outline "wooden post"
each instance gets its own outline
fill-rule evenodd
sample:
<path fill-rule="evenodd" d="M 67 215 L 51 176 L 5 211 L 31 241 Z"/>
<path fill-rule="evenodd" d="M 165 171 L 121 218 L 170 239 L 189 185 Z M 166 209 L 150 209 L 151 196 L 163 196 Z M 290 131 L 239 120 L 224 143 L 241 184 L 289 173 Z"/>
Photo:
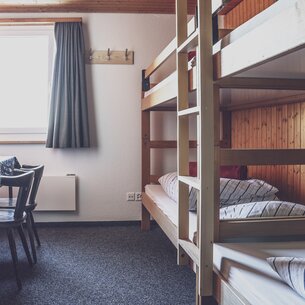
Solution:
<path fill-rule="evenodd" d="M 215 197 L 215 193 L 219 194 L 219 189 L 216 191 L 215 176 L 215 167 L 219 166 L 215 162 L 215 147 L 218 141 L 214 140 L 220 137 L 215 132 L 215 110 L 214 105 L 213 68 L 212 45 L 212 33 L 211 0 L 198 0 L 198 36 L 197 59 L 198 74 L 197 91 L 197 102 L 200 109 L 200 121 L 201 127 L 199 140 L 201 145 L 199 146 L 200 152 L 199 157 L 200 161 L 200 179 L 201 189 L 199 202 L 197 212 L 199 218 L 198 239 L 199 254 L 198 279 L 198 296 L 213 296 L 213 252 L 214 230 L 214 221 Z"/>
<path fill-rule="evenodd" d="M 178 176 L 188 176 L 189 172 L 189 121 L 188 116 L 181 116 L 177 115 L 177 160 Z M 187 53 L 181 53 L 177 52 L 177 89 L 178 87 L 177 96 L 177 113 L 188 108 L 188 60 Z M 188 239 L 189 231 L 189 186 L 179 180 L 178 185 L 178 239 Z M 187 0 L 176 0 L 176 26 L 177 48 L 187 39 Z M 178 265 L 187 265 L 189 260 L 184 250 L 178 243 Z"/>
<path fill-rule="evenodd" d="M 148 111 L 142 111 L 142 192 L 146 191 L 145 190 L 145 185 L 149 184 L 150 182 L 150 112 Z M 150 215 L 149 213 L 143 204 L 142 205 L 141 231 L 146 231 L 150 229 Z"/>
<path fill-rule="evenodd" d="M 219 216 L 220 196 L 219 192 L 220 186 L 220 90 L 219 86 L 214 84 L 213 90 L 214 110 L 214 224 L 213 241 L 216 242 L 219 240 Z M 228 140 L 227 145 L 231 145 L 231 113 L 229 113 L 229 118 L 227 124 L 228 124 L 226 128 L 230 128 L 226 132 L 228 135 Z"/>

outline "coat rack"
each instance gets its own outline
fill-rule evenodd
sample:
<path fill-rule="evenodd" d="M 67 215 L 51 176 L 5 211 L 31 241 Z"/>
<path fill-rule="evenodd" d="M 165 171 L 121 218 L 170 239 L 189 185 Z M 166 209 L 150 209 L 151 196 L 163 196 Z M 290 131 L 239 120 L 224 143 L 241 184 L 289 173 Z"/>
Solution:
<path fill-rule="evenodd" d="M 124 50 L 126 51 L 114 51 L 109 48 L 106 50 L 94 51 L 90 49 L 87 58 L 87 63 L 90 64 L 119 64 L 130 65 L 134 64 L 134 51 L 131 51 L 127 49 Z"/>

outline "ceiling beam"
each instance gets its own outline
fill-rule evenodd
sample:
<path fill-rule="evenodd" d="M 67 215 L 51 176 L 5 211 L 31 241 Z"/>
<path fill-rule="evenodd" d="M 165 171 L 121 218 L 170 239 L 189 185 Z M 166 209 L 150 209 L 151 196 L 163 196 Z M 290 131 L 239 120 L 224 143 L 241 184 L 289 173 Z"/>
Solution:
<path fill-rule="evenodd" d="M 0 4 L 0 13 L 31 12 L 93 12 L 116 13 L 143 13 L 166 14 L 175 14 L 175 0 L 95 0 L 33 0 L 21 1 L 23 0 L 7 1 L 3 0 Z M 243 0 L 213 0 L 214 7 L 212 8 L 220 14 L 226 14 Z M 195 0 L 188 0 L 188 14 L 194 15 L 197 1 Z"/>

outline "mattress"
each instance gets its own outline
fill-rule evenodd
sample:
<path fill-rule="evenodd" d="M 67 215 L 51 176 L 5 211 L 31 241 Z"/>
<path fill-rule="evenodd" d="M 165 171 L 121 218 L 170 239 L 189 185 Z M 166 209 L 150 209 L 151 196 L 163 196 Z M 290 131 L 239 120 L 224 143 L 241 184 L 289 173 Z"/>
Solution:
<path fill-rule="evenodd" d="M 161 88 L 167 85 L 171 82 L 177 81 L 177 72 L 175 71 L 172 73 L 164 79 L 156 84 L 156 85 L 149 90 L 144 92 L 144 97 L 146 97 L 155 92 Z M 192 61 L 191 59 L 188 63 L 188 70 L 191 70 L 193 67 Z"/>
<path fill-rule="evenodd" d="M 284 256 L 305 257 L 305 242 L 271 242 L 267 243 L 251 243 L 233 244 L 227 243 L 214 245 L 214 265 L 216 269 L 220 271 L 225 280 L 247 300 L 250 304 L 257 305 L 305 305 L 305 300 L 301 297 L 292 289 L 282 281 L 275 271 L 267 263 L 266 258 L 272 256 Z"/>
<path fill-rule="evenodd" d="M 146 97 L 155 92 L 164 86 L 168 85 L 169 83 L 173 81 L 177 78 L 177 74 L 176 71 L 175 71 L 162 81 L 157 84 L 149 90 L 145 92 L 144 93 L 144 97 Z"/>
<path fill-rule="evenodd" d="M 178 224 L 178 214 L 177 203 L 168 197 L 161 186 L 159 185 L 146 185 L 145 187 L 145 191 L 147 195 L 151 198 L 162 211 L 171 221 L 173 223 L 177 226 Z M 197 229 L 197 217 L 196 213 L 192 212 L 189 212 L 189 239 L 192 240 Z"/>

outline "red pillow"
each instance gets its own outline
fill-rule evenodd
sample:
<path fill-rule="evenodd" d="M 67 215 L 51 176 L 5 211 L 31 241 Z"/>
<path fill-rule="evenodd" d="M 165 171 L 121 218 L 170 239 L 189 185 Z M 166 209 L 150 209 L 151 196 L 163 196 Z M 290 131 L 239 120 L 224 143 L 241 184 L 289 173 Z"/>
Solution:
<path fill-rule="evenodd" d="M 227 178 L 234 179 L 243 180 L 247 179 L 247 167 L 245 166 L 220 166 L 220 177 L 223 178 Z M 195 177 L 197 176 L 197 162 L 189 162 L 189 172 L 190 176 Z"/>
<path fill-rule="evenodd" d="M 188 61 L 192 60 L 196 55 L 196 51 L 192 51 L 188 52 Z"/>
<path fill-rule="evenodd" d="M 189 175 L 193 177 L 197 177 L 197 162 L 189 162 Z"/>
<path fill-rule="evenodd" d="M 247 179 L 247 167 L 245 166 L 220 166 L 220 177 L 225 178 L 229 178 L 234 179 L 243 180 Z"/>

